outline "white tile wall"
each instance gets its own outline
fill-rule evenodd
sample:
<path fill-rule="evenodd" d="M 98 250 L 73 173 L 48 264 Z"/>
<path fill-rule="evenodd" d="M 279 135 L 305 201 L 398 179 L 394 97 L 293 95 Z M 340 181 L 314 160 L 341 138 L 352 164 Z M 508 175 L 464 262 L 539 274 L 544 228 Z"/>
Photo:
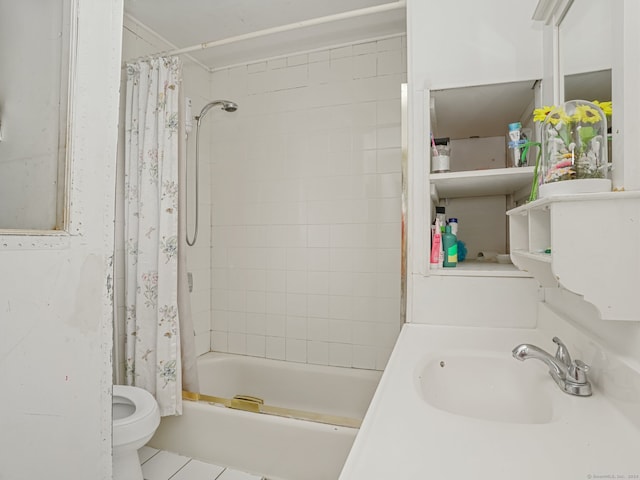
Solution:
<path fill-rule="evenodd" d="M 214 72 L 211 77 L 213 97 L 237 101 L 240 109 L 234 114 L 213 115 L 210 120 L 211 224 L 211 297 L 212 301 L 211 338 L 212 349 L 291 361 L 382 370 L 400 329 L 400 84 L 406 79 L 406 42 L 403 36 L 261 62 Z"/>
<path fill-rule="evenodd" d="M 213 350 L 310 363 L 383 369 L 399 329 L 400 198 L 400 84 L 406 80 L 406 39 L 398 37 L 234 67 L 209 74 L 185 60 L 185 91 L 193 99 L 194 115 L 213 97 L 233 100 L 241 104 L 236 114 L 214 113 L 206 117 L 211 140 L 201 142 L 200 224 L 198 244 L 188 249 L 188 267 L 194 277 L 194 290 L 191 296 L 197 353 Z M 123 39 L 124 59 L 160 51 L 167 46 L 127 18 Z M 123 357 L 123 246 L 121 242 L 116 246 L 116 269 L 119 333 L 116 346 Z M 191 156 L 195 150 L 194 134 L 187 145 Z M 117 234 L 122 231 L 121 215 L 116 223 Z M 189 218 L 189 231 L 193 232 L 193 214 Z"/>

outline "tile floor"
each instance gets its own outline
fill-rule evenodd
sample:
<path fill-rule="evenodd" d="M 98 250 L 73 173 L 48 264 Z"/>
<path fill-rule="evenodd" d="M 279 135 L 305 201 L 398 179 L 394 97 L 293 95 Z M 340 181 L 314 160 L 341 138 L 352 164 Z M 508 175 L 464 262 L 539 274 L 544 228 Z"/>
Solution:
<path fill-rule="evenodd" d="M 139 451 L 139 455 L 142 466 L 143 476 L 145 480 L 261 480 L 262 477 L 235 470 L 227 469 L 223 467 L 203 462 L 173 453 L 144 446 Z"/>

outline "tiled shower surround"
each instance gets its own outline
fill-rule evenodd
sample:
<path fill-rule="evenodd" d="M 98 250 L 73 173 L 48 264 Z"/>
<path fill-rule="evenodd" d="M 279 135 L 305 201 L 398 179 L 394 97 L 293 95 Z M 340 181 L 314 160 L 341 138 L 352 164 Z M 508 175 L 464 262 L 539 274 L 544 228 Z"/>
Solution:
<path fill-rule="evenodd" d="M 199 237 L 195 246 L 187 249 L 188 269 L 193 273 L 192 309 L 198 354 L 212 350 L 302 362 L 376 369 L 383 369 L 400 328 L 400 87 L 406 78 L 406 37 L 400 36 L 377 41 L 357 42 L 348 46 L 221 69 L 210 73 L 184 57 L 184 91 L 193 101 L 193 116 L 211 99 L 231 99 L 240 105 L 235 114 L 212 109 L 202 121 Z M 123 58 L 133 58 L 172 48 L 148 30 L 126 16 L 123 43 Z M 118 200 L 116 231 L 118 370 L 123 379 L 124 336 L 122 202 Z M 188 140 L 189 174 L 189 233 L 193 237 L 195 126 Z M 118 191 L 122 197 L 122 148 L 120 144 Z"/>
<path fill-rule="evenodd" d="M 201 127 L 210 133 L 210 165 L 211 223 L 212 350 L 300 362 L 372 369 L 383 369 L 400 328 L 401 155 L 400 112 L 400 87 L 406 78 L 406 40 L 401 36 L 217 70 L 212 75 L 212 96 L 238 102 L 237 113 L 211 112 Z"/>

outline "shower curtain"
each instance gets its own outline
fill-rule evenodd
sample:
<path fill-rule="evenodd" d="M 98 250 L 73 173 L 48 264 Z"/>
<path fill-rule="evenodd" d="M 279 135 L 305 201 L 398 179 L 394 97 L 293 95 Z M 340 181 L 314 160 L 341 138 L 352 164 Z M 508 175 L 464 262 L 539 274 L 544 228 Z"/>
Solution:
<path fill-rule="evenodd" d="M 178 237 L 179 113 L 179 99 L 181 83 L 181 63 L 178 57 L 144 59 L 127 65 L 125 132 L 125 226 L 126 377 L 127 384 L 144 388 L 155 395 L 162 416 L 182 414 L 183 366 L 182 354 L 188 353 L 194 358 L 185 360 L 190 366 L 196 357 L 190 316 L 183 314 L 179 305 L 188 302 L 188 298 L 178 298 Z"/>

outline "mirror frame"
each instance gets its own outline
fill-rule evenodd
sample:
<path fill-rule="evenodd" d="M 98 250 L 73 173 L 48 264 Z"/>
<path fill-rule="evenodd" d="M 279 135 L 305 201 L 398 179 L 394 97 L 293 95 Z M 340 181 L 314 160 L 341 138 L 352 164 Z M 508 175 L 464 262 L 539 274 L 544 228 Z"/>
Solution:
<path fill-rule="evenodd" d="M 554 105 L 558 105 L 564 97 L 564 83 L 561 79 L 560 50 L 560 37 L 559 28 L 562 21 L 565 17 L 574 0 L 539 0 L 532 18 L 537 21 L 542 21 L 544 25 L 551 26 L 553 30 L 552 53 L 552 75 L 553 97 L 552 101 Z"/>

